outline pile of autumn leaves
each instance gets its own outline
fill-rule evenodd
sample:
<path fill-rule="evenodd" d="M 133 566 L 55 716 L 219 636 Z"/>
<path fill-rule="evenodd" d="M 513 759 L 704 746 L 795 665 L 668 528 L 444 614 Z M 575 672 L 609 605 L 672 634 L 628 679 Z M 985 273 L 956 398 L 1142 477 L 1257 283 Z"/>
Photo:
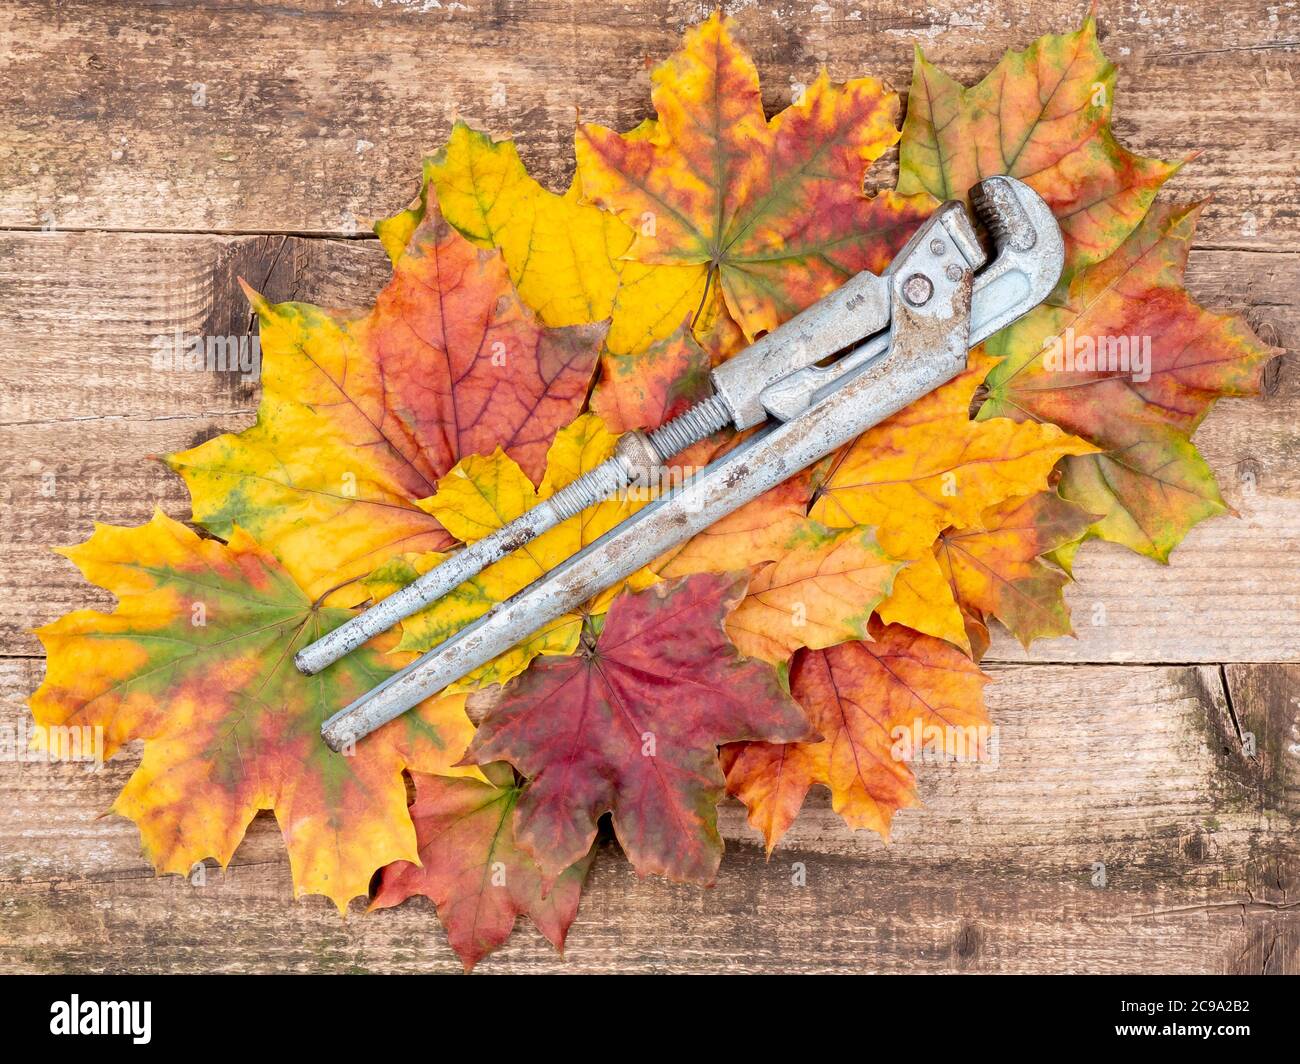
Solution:
<path fill-rule="evenodd" d="M 103 726 L 108 752 L 142 737 L 144 757 L 113 807 L 136 823 L 158 871 L 184 873 L 206 857 L 227 864 L 258 809 L 275 810 L 299 894 L 324 893 L 343 910 L 382 871 L 374 907 L 427 894 L 467 967 L 504 941 L 522 912 L 558 947 L 575 915 L 603 813 L 637 871 L 709 884 L 723 852 L 714 810 L 726 784 L 772 847 L 792 823 L 811 785 L 825 785 L 846 824 L 886 833 L 894 811 L 917 800 L 910 767 L 891 755 L 894 727 L 986 724 L 979 662 L 994 617 L 1025 643 L 1071 631 L 1061 592 L 1077 545 L 1097 536 L 1162 560 L 1195 522 L 1227 509 L 1190 435 L 1217 396 L 1253 394 L 1270 351 L 1238 320 L 1205 312 L 1180 287 L 1197 208 L 1152 204 L 1174 166 L 1123 150 L 1108 129 L 1115 70 L 1098 49 L 1093 22 L 1006 56 L 983 82 L 967 90 L 918 56 L 901 143 L 898 189 L 863 196 L 864 171 L 898 140 L 899 101 L 871 77 L 834 85 L 823 75 L 787 110 L 765 119 L 754 64 L 715 16 L 653 73 L 655 118 L 625 134 L 581 124 L 574 187 L 556 196 L 529 178 L 513 146 L 459 125 L 426 169 L 418 203 L 376 226 L 394 273 L 370 312 L 347 314 L 250 296 L 262 321 L 263 396 L 256 425 L 167 459 L 188 484 L 202 537 L 160 513 L 141 528 L 102 527 L 66 555 L 120 601 L 112 615 L 80 610 L 43 629 L 48 677 L 31 702 L 37 723 Z M 707 389 L 707 370 L 862 269 L 881 270 L 928 211 L 994 172 L 1028 181 L 1058 213 L 1068 246 L 1065 276 L 1054 299 L 973 353 L 967 371 L 804 475 L 782 485 L 341 756 L 319 741 L 320 721 L 598 536 L 638 505 L 613 499 L 564 524 L 316 678 L 296 673 L 293 651 L 603 461 L 620 431 L 658 425 Z M 1052 371 L 1044 345 L 1062 337 L 1150 336 L 1151 374 Z M 705 462 L 732 441 L 700 444 L 685 462 Z"/>

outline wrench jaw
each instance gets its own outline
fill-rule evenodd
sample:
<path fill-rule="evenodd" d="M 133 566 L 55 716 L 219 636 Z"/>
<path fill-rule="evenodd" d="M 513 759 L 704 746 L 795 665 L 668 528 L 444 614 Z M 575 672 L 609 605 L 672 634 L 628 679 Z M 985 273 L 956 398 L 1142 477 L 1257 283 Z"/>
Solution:
<path fill-rule="evenodd" d="M 888 349 L 890 320 L 899 315 L 900 297 L 909 295 L 899 289 L 899 278 L 911 282 L 910 306 L 919 306 L 955 283 L 958 276 L 983 267 L 987 257 L 967 211 L 959 201 L 949 201 L 940 206 L 913 235 L 882 276 L 863 270 L 832 292 L 747 348 L 742 357 L 726 361 L 711 371 L 712 384 L 738 431 L 754 427 L 773 417 L 785 421 L 803 413 L 830 388 Z M 824 361 L 839 355 L 835 362 L 823 366 Z"/>
<path fill-rule="evenodd" d="M 1025 183 L 1001 174 L 985 179 L 971 189 L 971 206 L 989 234 L 996 251 L 994 259 L 976 277 L 971 310 L 970 342 L 973 347 L 1045 301 L 1057 287 L 1063 269 L 1065 250 L 1061 230 L 1045 201 Z"/>

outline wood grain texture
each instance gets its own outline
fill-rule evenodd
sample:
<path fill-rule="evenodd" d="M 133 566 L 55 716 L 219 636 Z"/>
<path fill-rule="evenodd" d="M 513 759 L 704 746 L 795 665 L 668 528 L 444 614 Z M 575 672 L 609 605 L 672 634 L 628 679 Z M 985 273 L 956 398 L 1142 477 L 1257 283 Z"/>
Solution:
<path fill-rule="evenodd" d="M 585 118 L 628 129 L 648 113 L 649 69 L 711 5 L 685 2 L 433 5 L 379 0 L 211 1 L 184 5 L 40 0 L 0 8 L 0 602 L 0 740 L 20 725 L 43 668 L 30 629 L 76 607 L 112 607 L 47 546 L 84 540 L 96 520 L 138 524 L 158 505 L 181 519 L 189 512 L 182 484 L 149 458 L 251 423 L 259 389 L 245 374 L 154 370 L 150 345 L 157 335 L 246 336 L 253 324 L 234 279 L 242 275 L 272 298 L 363 307 L 388 276 L 380 247 L 354 224 L 403 206 L 415 190 L 421 155 L 439 145 L 456 115 L 518 140 L 526 162 L 556 190 L 570 179 L 575 107 Z M 722 809 L 728 855 L 712 891 L 639 880 L 606 841 L 562 960 L 526 922 L 483 971 L 1179 971 L 1296 973 L 1300 968 L 1300 470 L 1299 387 L 1293 353 L 1271 368 L 1263 400 L 1219 403 L 1196 437 L 1239 515 L 1197 528 L 1165 568 L 1101 544 L 1084 550 L 1069 594 L 1080 637 L 1037 644 L 1028 655 L 1006 637 L 994 639 L 990 711 L 1000 729 L 997 766 L 927 765 L 919 771 L 924 807 L 900 813 L 890 843 L 845 829 L 820 791 L 769 863 L 735 802 Z M 0 971 L 457 971 L 428 903 L 340 921 L 320 898 L 293 904 L 288 868 L 273 820 L 259 818 L 226 873 L 208 867 L 205 885 L 152 876 L 130 822 L 102 814 L 139 760 L 138 745 L 97 771 L 14 759 L 11 743 L 0 770 Z M 1296 351 L 1300 337 L 1300 117 L 1296 89 L 1300 8 L 1231 0 L 1214 6 L 1123 2 L 1100 7 L 1104 48 L 1120 65 L 1116 129 L 1131 149 L 1172 159 L 1202 152 L 1171 181 L 1168 198 L 1213 196 L 1190 262 L 1188 288 L 1208 307 L 1243 312 L 1268 341 Z M 1078 25 L 1083 4 L 1017 0 L 917 5 L 792 0 L 729 5 L 758 61 L 770 110 L 825 64 L 837 79 L 872 72 L 906 91 L 913 45 L 970 83 L 1007 47 Z M 892 157 L 874 168 L 872 184 L 893 183 Z"/>
<path fill-rule="evenodd" d="M 308 0 L 291 4 L 222 0 L 176 5 L 79 0 L 35 0 L 0 11 L 0 39 L 10 42 L 0 126 L 13 131 L 0 165 L 0 224 L 16 227 L 339 233 L 358 215 L 380 216 L 402 206 L 414 191 L 421 155 L 439 146 L 455 116 L 518 138 L 523 155 L 555 189 L 571 175 L 575 108 L 587 119 L 627 130 L 646 116 L 650 67 L 672 50 L 683 29 L 716 6 L 696 0 L 654 0 L 633 4 L 564 0 L 438 6 L 377 0 Z M 1117 95 L 1118 133 L 1133 149 L 1174 159 L 1203 152 L 1174 182 L 1188 196 L 1216 195 L 1201 238 L 1208 245 L 1285 250 L 1297 213 L 1296 173 L 1300 135 L 1294 76 L 1300 9 L 1243 0 L 1194 5 L 1124 0 L 1101 9 L 1105 48 L 1123 68 Z M 768 109 L 788 104 L 793 83 L 807 83 L 824 64 L 836 79 L 872 73 L 905 92 L 915 43 L 957 77 L 973 82 L 1009 47 L 1078 25 L 1086 6 L 1078 1 L 988 0 L 975 8 L 948 0 L 926 5 L 790 0 L 727 5 L 760 66 Z M 875 180 L 892 185 L 893 175 L 885 166 Z"/>

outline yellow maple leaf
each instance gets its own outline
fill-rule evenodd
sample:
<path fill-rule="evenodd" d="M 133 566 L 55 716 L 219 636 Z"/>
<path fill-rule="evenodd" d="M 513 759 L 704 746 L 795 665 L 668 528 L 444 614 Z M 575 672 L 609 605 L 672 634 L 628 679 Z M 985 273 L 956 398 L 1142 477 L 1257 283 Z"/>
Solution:
<path fill-rule="evenodd" d="M 949 641 L 969 653 L 971 647 L 961 611 L 933 552 L 927 550 L 918 558 L 909 562 L 896 577 L 890 595 L 877 606 L 877 612 L 883 622 L 901 624 L 917 631 Z"/>
<path fill-rule="evenodd" d="M 977 523 L 985 509 L 1003 499 L 1043 491 L 1052 468 L 1062 456 L 1095 453 L 1098 448 L 1049 424 L 1020 423 L 1001 417 L 973 423 L 968 416 L 973 393 L 997 360 L 974 354 L 968 368 L 952 381 L 860 436 L 843 453 L 819 491 L 810 516 L 832 527 L 875 526 L 881 547 L 896 558 L 917 559 L 947 526 L 963 528 Z"/>
<path fill-rule="evenodd" d="M 886 594 L 903 563 L 888 556 L 879 547 L 871 530 L 862 528 L 831 530 L 806 521 L 792 548 L 777 561 L 758 568 L 750 582 L 745 598 L 727 620 L 726 629 L 736 647 L 746 655 L 782 665 L 799 647 L 824 648 L 853 639 L 868 638 L 868 626 L 873 609 Z"/>
<path fill-rule="evenodd" d="M 620 258 L 632 240 L 632 231 L 613 215 L 581 202 L 576 182 L 563 196 L 550 192 L 528 174 L 512 141 L 493 142 L 492 138 L 457 121 L 446 145 L 426 165 L 427 178 L 434 184 L 445 219 L 479 247 L 500 249 L 518 293 L 548 326 L 555 327 L 598 322 L 610 316 L 619 282 Z"/>

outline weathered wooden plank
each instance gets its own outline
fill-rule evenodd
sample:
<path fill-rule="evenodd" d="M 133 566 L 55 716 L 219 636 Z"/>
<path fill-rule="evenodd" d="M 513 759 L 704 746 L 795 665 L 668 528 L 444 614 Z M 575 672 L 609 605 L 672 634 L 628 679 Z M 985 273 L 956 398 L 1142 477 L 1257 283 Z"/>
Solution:
<path fill-rule="evenodd" d="M 1243 741 L 1243 748 L 1252 752 L 1243 767 L 1250 770 L 1244 780 L 1256 790 L 1260 806 L 1276 810 L 1294 819 L 1300 816 L 1300 668 L 1288 665 L 1229 664 L 1223 667 L 1223 691 L 1235 732 Z"/>
<path fill-rule="evenodd" d="M 159 342 L 190 341 L 213 342 L 214 365 L 230 365 L 224 341 L 245 342 L 257 327 L 238 282 L 241 277 L 273 300 L 303 299 L 327 306 L 366 306 L 388 276 L 387 261 L 377 242 L 285 237 L 188 237 L 93 233 L 0 235 L 0 330 L 6 338 L 7 356 L 0 365 L 0 421 L 5 425 L 72 422 L 94 417 L 152 419 L 200 415 L 213 417 L 253 411 L 257 401 L 257 375 L 235 364 L 230 370 L 192 371 L 155 365 Z"/>
<path fill-rule="evenodd" d="M 365 305 L 388 276 L 386 263 L 377 243 L 303 238 L 11 233 L 0 238 L 0 329 L 10 340 L 0 367 L 0 592 L 9 606 L 0 619 L 0 653 L 34 654 L 40 648 L 26 630 L 80 605 L 108 605 L 108 596 L 86 588 L 70 565 L 46 551 L 46 545 L 84 540 L 96 520 L 129 524 L 145 520 L 156 503 L 180 519 L 189 513 L 183 485 L 146 456 L 173 451 L 251 422 L 258 389 L 240 373 L 154 370 L 151 343 L 155 336 L 241 337 L 252 325 L 235 277 L 243 275 L 274 299 L 304 298 L 327 305 Z M 1069 591 L 1081 636 L 1035 646 L 1034 661 L 1220 661 L 1297 660 L 1296 618 L 1300 615 L 1300 572 L 1292 562 L 1300 545 L 1300 426 L 1294 415 L 1300 380 L 1284 366 L 1271 375 L 1265 400 L 1221 402 L 1196 437 L 1242 519 L 1221 519 L 1194 531 L 1167 569 L 1104 545 L 1089 545 L 1078 562 L 1079 585 Z M 1300 347 L 1300 255 L 1201 250 L 1192 256 L 1188 285 L 1208 305 L 1244 312 L 1272 343 Z M 1005 637 L 994 645 L 994 659 L 1020 660 L 1026 655 Z"/>
<path fill-rule="evenodd" d="M 1300 797 L 1298 669 L 1251 662 L 1297 660 L 1300 432 L 1289 365 L 1262 402 L 1221 404 L 1197 438 L 1244 518 L 1197 529 L 1167 570 L 1105 547 L 1083 555 L 1072 594 L 1082 638 L 1035 647 L 1036 660 L 1238 662 L 1221 667 L 995 666 L 990 708 L 1001 729 L 997 767 L 925 766 L 922 807 L 900 814 L 891 846 L 846 831 L 819 796 L 769 864 L 732 803 L 722 813 L 730 850 L 715 892 L 638 881 L 613 851 L 601 854 L 564 962 L 525 927 L 488 970 L 1298 971 L 1300 930 L 1294 906 Z M 526 160 L 556 189 L 569 180 L 574 106 L 586 117 L 626 128 L 648 113 L 648 71 L 703 9 L 686 0 L 634 5 L 496 3 L 481 11 L 341 0 L 163 6 L 73 0 L 0 10 L 0 226 L 346 234 L 355 215 L 384 215 L 410 198 L 421 152 L 437 145 L 457 114 L 502 134 L 517 130 Z M 241 273 L 273 297 L 364 305 L 386 275 L 374 241 L 40 233 L 0 238 L 0 446 L 0 595 L 6 603 L 0 655 L 38 652 L 25 628 L 82 605 L 111 606 L 43 545 L 84 539 L 94 519 L 137 523 L 157 500 L 176 517 L 187 513 L 180 483 L 145 457 L 249 422 L 257 389 L 240 374 L 157 373 L 148 342 L 161 332 L 238 337 L 250 323 L 232 278 Z M 206 886 L 151 877 L 128 822 L 98 815 L 130 773 L 137 751 L 99 771 L 0 760 L 0 970 L 448 970 L 456 967 L 427 903 L 340 923 L 319 898 L 295 905 L 274 823 L 259 819 L 226 875 L 209 869 Z M 1108 52 L 1121 63 L 1119 133 L 1134 150 L 1171 157 L 1206 149 L 1170 186 L 1185 197 L 1216 193 L 1193 257 L 1190 287 L 1208 304 L 1244 311 L 1271 341 L 1296 348 L 1300 262 L 1291 245 L 1297 214 L 1296 10 L 1235 1 L 1196 9 L 1162 2 L 1100 12 Z M 811 0 L 741 6 L 735 13 L 760 65 L 771 110 L 823 61 L 837 78 L 872 72 L 906 86 L 912 41 L 969 82 L 1005 47 L 1078 22 L 1077 4 L 994 0 L 979 7 L 943 0 L 920 13 Z M 0 661 L 0 727 L 13 726 L 41 671 L 37 659 Z M 892 163 L 882 159 L 872 183 L 892 184 Z M 808 886 L 792 886 L 792 863 L 804 864 Z M 1107 866 L 1107 887 L 1091 885 L 1097 861 Z M 1021 655 L 1001 640 L 994 658 Z"/>
<path fill-rule="evenodd" d="M 922 806 L 899 813 L 891 843 L 847 830 L 818 795 L 768 863 L 735 802 L 724 805 L 722 822 L 729 849 L 716 890 L 706 891 L 635 878 L 611 844 L 601 854 L 563 961 L 527 926 L 485 970 L 639 971 L 772 970 L 875 971 L 1296 971 L 1300 966 L 1300 924 L 1293 903 L 1300 850 L 1292 807 L 1283 807 L 1241 748 L 1218 668 L 1036 667 L 997 668 L 989 702 L 1000 731 L 995 765 L 921 765 Z M 135 766 L 139 750 L 122 754 L 95 774 L 75 765 L 0 762 L 0 968 L 7 970 L 318 971 L 423 971 L 456 967 L 427 902 L 341 923 L 321 898 L 295 904 L 274 821 L 259 818 L 226 874 L 208 868 L 204 886 L 173 878 L 156 881 L 140 857 L 133 825 L 116 817 L 96 820 Z M 1236 718 L 1278 729 L 1298 689 L 1296 671 L 1260 665 L 1236 673 L 1232 687 Z M 39 672 L 35 662 L 0 662 L 6 694 L 0 724 L 13 726 L 24 712 L 12 692 L 29 689 Z M 803 865 L 807 885 L 794 885 L 795 864 Z M 1107 885 L 1093 885 L 1103 863 Z"/>
<path fill-rule="evenodd" d="M 540 5 L 507 0 L 489 5 L 378 4 L 360 0 L 163 5 L 96 0 L 48 0 L 4 7 L 0 21 L 7 85 L 0 97 L 0 126 L 9 132 L 0 153 L 0 226 L 339 233 L 358 215 L 381 215 L 401 206 L 414 188 L 421 154 L 437 148 L 457 115 L 501 134 L 517 133 L 525 157 L 554 188 L 563 187 L 572 170 L 571 134 L 576 110 L 585 118 L 628 129 L 649 113 L 649 69 L 710 6 L 687 0 L 615 5 L 566 0 Z M 1289 5 L 1260 6 L 1247 0 L 1197 6 L 1154 0 L 1140 5 L 1103 4 L 1100 16 L 1106 47 L 1121 67 L 1117 114 L 1120 134 L 1135 150 L 1175 158 L 1204 151 L 1173 183 L 1186 196 L 1217 195 L 1204 220 L 1207 244 L 1288 250 L 1297 212 L 1296 164 L 1300 113 L 1293 104 L 1300 11 Z M 982 75 L 1005 48 L 1078 25 L 1082 6 L 1073 0 L 990 0 L 974 12 L 964 0 L 940 0 L 921 9 L 826 0 L 791 0 L 777 5 L 729 4 L 761 68 L 767 107 L 776 109 L 824 63 L 837 79 L 871 73 L 906 91 L 914 43 L 968 83 Z M 892 167 L 885 161 L 872 181 L 892 182 Z"/>

